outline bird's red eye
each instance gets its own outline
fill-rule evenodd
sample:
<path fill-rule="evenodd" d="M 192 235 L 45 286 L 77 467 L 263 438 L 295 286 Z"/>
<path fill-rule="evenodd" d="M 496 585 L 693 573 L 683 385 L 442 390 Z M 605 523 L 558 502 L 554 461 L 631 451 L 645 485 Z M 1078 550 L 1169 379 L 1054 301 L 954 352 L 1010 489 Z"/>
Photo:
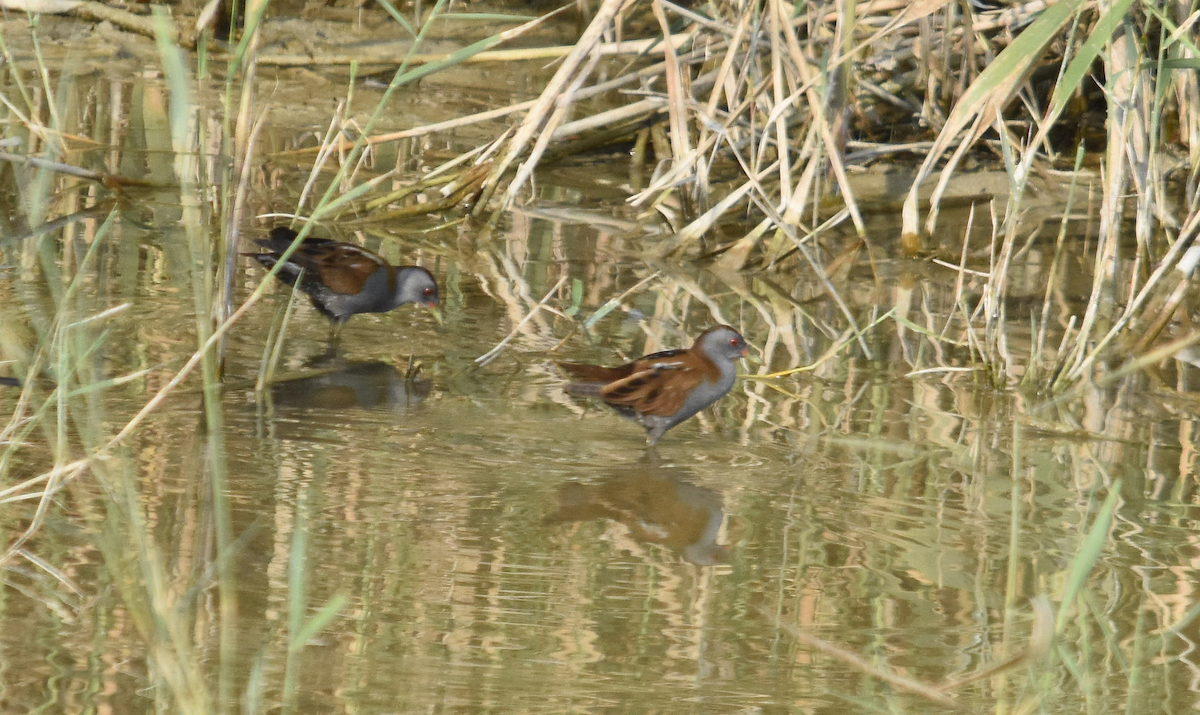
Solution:
<path fill-rule="evenodd" d="M 431 287 L 424 289 L 424 295 L 429 296 L 433 295 L 434 291 L 435 290 Z"/>
<path fill-rule="evenodd" d="M 735 338 L 731 338 L 728 343 L 732 346 L 738 346 L 740 342 L 739 339 Z"/>

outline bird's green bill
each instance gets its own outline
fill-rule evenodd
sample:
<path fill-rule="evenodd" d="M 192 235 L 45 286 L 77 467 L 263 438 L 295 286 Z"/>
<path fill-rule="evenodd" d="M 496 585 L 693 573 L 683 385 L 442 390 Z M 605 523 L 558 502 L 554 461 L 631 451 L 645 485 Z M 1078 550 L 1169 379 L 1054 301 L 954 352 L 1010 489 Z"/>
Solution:
<path fill-rule="evenodd" d="M 423 304 L 438 324 L 439 327 L 444 326 L 444 316 L 440 305 L 433 303 L 425 303 Z"/>

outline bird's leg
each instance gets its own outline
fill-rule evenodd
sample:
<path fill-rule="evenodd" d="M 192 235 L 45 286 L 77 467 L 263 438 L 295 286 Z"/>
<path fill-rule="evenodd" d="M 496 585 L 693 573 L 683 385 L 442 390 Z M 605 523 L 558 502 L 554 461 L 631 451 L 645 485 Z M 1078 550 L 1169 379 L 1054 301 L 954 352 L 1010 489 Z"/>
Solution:
<path fill-rule="evenodd" d="M 344 320 L 338 319 L 331 322 L 330 341 L 336 344 L 340 342 L 340 333 L 346 321 Z"/>
<path fill-rule="evenodd" d="M 411 352 L 410 354 L 404 377 L 406 382 L 412 382 L 418 379 L 422 370 L 422 366 L 421 363 L 415 361 L 415 356 Z"/>
<path fill-rule="evenodd" d="M 655 444 L 650 444 L 647 447 L 643 455 L 642 461 L 649 466 L 653 468 L 657 468 L 661 466 L 661 460 Z"/>

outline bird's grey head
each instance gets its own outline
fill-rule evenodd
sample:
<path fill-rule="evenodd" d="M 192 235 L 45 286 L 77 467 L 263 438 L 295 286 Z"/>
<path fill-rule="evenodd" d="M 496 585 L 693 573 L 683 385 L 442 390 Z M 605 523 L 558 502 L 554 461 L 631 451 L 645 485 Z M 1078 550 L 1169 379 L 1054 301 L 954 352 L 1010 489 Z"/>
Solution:
<path fill-rule="evenodd" d="M 747 343 L 737 330 L 729 326 L 720 325 L 707 329 L 697 340 L 696 345 L 708 356 L 714 360 L 723 359 L 731 362 L 745 356 L 748 351 Z"/>
<path fill-rule="evenodd" d="M 439 297 L 437 285 L 432 275 L 426 269 L 418 267 L 406 267 L 401 269 L 397 277 L 396 294 L 397 305 L 409 303 L 419 303 L 431 307 L 437 306 L 439 302 Z"/>

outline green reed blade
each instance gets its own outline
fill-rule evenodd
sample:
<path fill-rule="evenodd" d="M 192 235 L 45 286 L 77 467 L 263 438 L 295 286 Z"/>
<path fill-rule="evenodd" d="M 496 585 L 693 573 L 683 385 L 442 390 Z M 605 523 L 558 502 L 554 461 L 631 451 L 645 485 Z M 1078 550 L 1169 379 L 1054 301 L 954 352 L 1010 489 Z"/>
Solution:
<path fill-rule="evenodd" d="M 304 645 L 335 618 L 340 611 L 349 603 L 349 599 L 345 594 L 337 593 L 330 600 L 308 619 L 294 636 L 289 635 L 288 653 L 296 653 L 303 649 Z"/>
<path fill-rule="evenodd" d="M 1060 604 L 1055 630 L 1060 633 L 1066 622 L 1069 609 L 1082 589 L 1106 542 L 1113 515 L 1120 497 L 1121 480 L 1117 479 L 1110 487 L 1106 498 L 1071 565 Z"/>
<path fill-rule="evenodd" d="M 395 7 L 389 0 L 376 0 L 377 3 L 384 8 L 386 12 L 402 26 L 411 36 L 416 37 L 416 32 L 412 26 Z"/>
<path fill-rule="evenodd" d="M 1067 66 L 1055 88 L 1046 112 L 1046 124 L 1052 123 L 1061 113 L 1073 95 L 1078 91 L 1094 62 L 1109 41 L 1116 28 L 1123 20 L 1133 0 L 1119 0 L 1110 6 L 1096 22 L 1087 38 L 1078 48 L 1076 53 Z"/>

